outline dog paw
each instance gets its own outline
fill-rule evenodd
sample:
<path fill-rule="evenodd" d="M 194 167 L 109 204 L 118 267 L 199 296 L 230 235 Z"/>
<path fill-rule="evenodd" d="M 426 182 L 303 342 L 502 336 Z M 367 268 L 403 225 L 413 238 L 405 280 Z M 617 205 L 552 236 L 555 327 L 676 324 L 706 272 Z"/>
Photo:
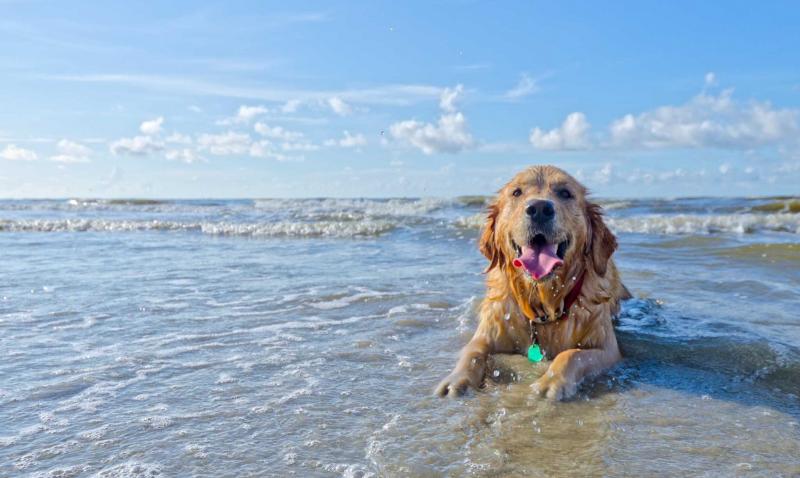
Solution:
<path fill-rule="evenodd" d="M 567 399 L 573 396 L 577 390 L 577 384 L 560 374 L 555 374 L 549 371 L 534 383 L 531 387 L 539 396 L 544 397 L 548 399 L 557 401 Z"/>
<path fill-rule="evenodd" d="M 477 388 L 477 387 L 469 373 L 463 372 L 453 372 L 440 382 L 435 390 L 435 394 L 441 397 L 455 397 L 463 395 L 470 387 Z"/>

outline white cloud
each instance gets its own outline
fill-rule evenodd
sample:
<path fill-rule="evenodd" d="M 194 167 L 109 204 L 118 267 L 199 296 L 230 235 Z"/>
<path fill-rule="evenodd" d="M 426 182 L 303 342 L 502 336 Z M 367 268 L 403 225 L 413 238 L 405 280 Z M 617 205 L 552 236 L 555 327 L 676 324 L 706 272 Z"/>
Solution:
<path fill-rule="evenodd" d="M 248 154 L 253 157 L 273 159 L 277 161 L 292 161 L 299 162 L 304 160 L 304 156 L 291 156 L 285 155 L 275 150 L 274 144 L 268 140 L 260 140 L 252 143 Z"/>
<path fill-rule="evenodd" d="M 538 91 L 538 85 L 535 79 L 526 74 L 522 74 L 516 86 L 506 92 L 504 96 L 508 99 L 515 100 L 532 94 Z"/>
<path fill-rule="evenodd" d="M 110 151 L 115 155 L 119 155 L 124 154 L 141 156 L 160 151 L 164 149 L 163 143 L 148 136 L 136 136 L 132 138 L 123 138 L 110 144 Z"/>
<path fill-rule="evenodd" d="M 214 155 L 227 155 L 246 154 L 250 150 L 251 144 L 250 136 L 246 134 L 230 131 L 220 134 L 203 134 L 198 137 L 197 141 L 199 150 L 206 151 Z"/>
<path fill-rule="evenodd" d="M 464 87 L 460 83 L 453 88 L 445 88 L 441 94 L 439 105 L 442 110 L 449 113 L 453 113 L 457 111 L 456 103 L 463 97 Z"/>
<path fill-rule="evenodd" d="M 259 134 L 267 138 L 288 141 L 294 141 L 304 136 L 301 132 L 287 130 L 280 126 L 271 127 L 264 123 L 259 122 L 254 125 L 254 130 Z"/>
<path fill-rule="evenodd" d="M 609 163 L 605 163 L 602 168 L 598 169 L 595 173 L 593 177 L 594 182 L 598 184 L 608 184 L 611 180 L 614 174 L 612 165 Z"/>
<path fill-rule="evenodd" d="M 715 86 L 717 82 L 716 77 L 714 72 L 709 72 L 705 74 L 704 80 L 706 87 Z"/>
<path fill-rule="evenodd" d="M 532 145 L 538 149 L 549 150 L 573 150 L 584 149 L 589 146 L 589 141 L 587 135 L 590 126 L 584 114 L 580 112 L 574 112 L 568 115 L 560 127 L 548 131 L 544 131 L 537 127 L 532 130 L 529 139 Z"/>
<path fill-rule="evenodd" d="M 8 144 L 0 153 L 0 158 L 7 160 L 16 161 L 32 161 L 38 159 L 38 155 L 33 151 L 18 147 L 13 144 Z"/>
<path fill-rule="evenodd" d="M 423 153 L 428 155 L 440 152 L 455 153 L 473 146 L 473 138 L 467 130 L 466 119 L 461 112 L 442 115 L 436 124 L 424 123 L 413 120 L 408 120 L 396 123 L 390 126 L 390 132 L 395 139 L 407 142 L 420 149 Z"/>
<path fill-rule="evenodd" d="M 204 160 L 200 157 L 199 157 L 195 151 L 189 148 L 179 148 L 181 149 L 168 150 L 164 153 L 167 160 L 180 161 L 189 164 Z"/>
<path fill-rule="evenodd" d="M 445 88 L 440 95 L 439 107 L 444 111 L 436 124 L 419 122 L 415 120 L 407 120 L 392 124 L 389 129 L 391 134 L 395 139 L 406 142 L 420 149 L 423 153 L 428 155 L 441 152 L 456 153 L 473 146 L 474 141 L 467 129 L 466 117 L 460 112 L 456 111 L 456 103 L 464 93 L 463 85 L 459 84 L 452 88 Z"/>
<path fill-rule="evenodd" d="M 248 123 L 258 116 L 267 113 L 268 109 L 262 106 L 251 106 L 243 105 L 239 107 L 236 117 L 237 122 L 244 123 Z"/>
<path fill-rule="evenodd" d="M 54 155 L 49 158 L 52 161 L 67 163 L 81 163 L 90 162 L 89 157 L 92 153 L 91 149 L 81 144 L 65 139 L 61 139 L 57 144 L 58 155 Z"/>
<path fill-rule="evenodd" d="M 228 126 L 233 125 L 248 124 L 257 117 L 264 114 L 269 113 L 269 109 L 263 106 L 255 106 L 241 105 L 238 109 L 236 115 L 232 117 L 223 119 L 216 122 L 219 125 Z"/>
<path fill-rule="evenodd" d="M 301 101 L 297 100 L 288 100 L 281 108 L 281 112 L 286 113 L 295 113 L 298 109 L 301 104 Z"/>
<path fill-rule="evenodd" d="M 188 145 L 193 143 L 191 136 L 182 134 L 176 132 L 165 138 L 166 143 L 179 144 L 184 144 Z"/>
<path fill-rule="evenodd" d="M 141 123 L 140 128 L 141 133 L 145 135 L 152 136 L 158 135 L 161 131 L 164 121 L 164 117 L 159 117 L 152 120 L 148 120 Z"/>
<path fill-rule="evenodd" d="M 367 145 L 367 140 L 365 136 L 360 133 L 353 135 L 349 131 L 345 130 L 341 139 L 329 139 L 324 142 L 325 146 L 339 146 L 345 148 L 356 148 Z"/>
<path fill-rule="evenodd" d="M 352 107 L 339 97 L 335 96 L 328 99 L 328 104 L 333 111 L 338 115 L 343 116 L 347 116 L 352 113 Z"/>
<path fill-rule="evenodd" d="M 283 142 L 281 145 L 281 149 L 284 151 L 315 151 L 319 149 L 319 146 L 309 142 Z"/>
<path fill-rule="evenodd" d="M 729 89 L 716 96 L 702 93 L 680 106 L 664 106 L 636 115 L 629 114 L 613 122 L 610 128 L 612 144 L 619 146 L 653 148 L 701 148 L 750 149 L 767 145 L 795 144 L 800 134 L 800 109 L 776 109 L 768 102 L 751 101 L 746 103 L 737 102 L 732 98 L 733 91 Z"/>

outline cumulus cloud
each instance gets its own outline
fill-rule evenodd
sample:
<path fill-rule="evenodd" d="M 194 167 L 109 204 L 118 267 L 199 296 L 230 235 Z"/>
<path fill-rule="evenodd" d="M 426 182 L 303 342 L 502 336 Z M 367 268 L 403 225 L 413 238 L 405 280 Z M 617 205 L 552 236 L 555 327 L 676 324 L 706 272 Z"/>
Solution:
<path fill-rule="evenodd" d="M 195 151 L 189 148 L 180 148 L 178 149 L 166 150 L 165 155 L 166 159 L 174 161 L 178 161 L 183 162 L 189 164 L 204 160 L 200 157 L 199 157 Z"/>
<path fill-rule="evenodd" d="M 728 89 L 715 96 L 704 93 L 699 94 L 684 104 L 676 106 L 664 106 L 635 115 L 629 114 L 613 122 L 610 127 L 611 141 L 615 146 L 654 148 L 701 148 L 748 149 L 769 145 L 779 145 L 796 142 L 800 134 L 800 109 L 777 109 L 767 102 L 751 101 L 745 103 L 734 101 L 732 90 Z"/>
<path fill-rule="evenodd" d="M 161 132 L 164 121 L 164 117 L 159 117 L 152 120 L 148 120 L 141 123 L 140 128 L 141 133 L 145 135 L 152 136 L 158 135 Z"/>
<path fill-rule="evenodd" d="M 113 142 L 109 145 L 110 152 L 115 155 L 127 155 L 142 156 L 161 151 L 164 149 L 164 143 L 156 137 L 162 132 L 162 126 L 164 122 L 164 117 L 159 117 L 154 119 L 144 121 L 140 124 L 139 129 L 142 134 L 129 138 L 122 138 Z M 70 155 L 62 153 L 60 156 L 68 156 Z"/>
<path fill-rule="evenodd" d="M 456 153 L 473 146 L 474 141 L 468 130 L 465 116 L 456 110 L 456 103 L 463 94 L 463 86 L 459 84 L 454 88 L 445 88 L 440 96 L 439 105 L 443 112 L 436 124 L 422 122 L 414 120 L 408 120 L 395 123 L 390 126 L 389 131 L 393 138 L 410 144 L 428 155 L 441 152 Z"/>
<path fill-rule="evenodd" d="M 291 131 L 287 130 L 280 126 L 271 127 L 264 123 L 259 122 L 254 125 L 254 130 L 263 137 L 286 141 L 295 141 L 303 136 L 302 132 Z"/>
<path fill-rule="evenodd" d="M 328 99 L 328 104 L 335 113 L 340 116 L 347 116 L 352 113 L 352 107 L 342 99 L 335 96 Z"/>
<path fill-rule="evenodd" d="M 38 155 L 33 151 L 18 147 L 13 144 L 8 144 L 0 153 L 0 158 L 7 160 L 16 161 L 32 161 L 38 159 Z"/>
<path fill-rule="evenodd" d="M 216 155 L 227 155 L 246 154 L 250 150 L 251 142 L 250 135 L 243 133 L 239 133 L 232 131 L 219 134 L 202 134 L 197 138 L 198 149 L 202 151 L 207 151 L 211 154 Z"/>
<path fill-rule="evenodd" d="M 367 145 L 367 140 L 365 136 L 360 133 L 353 135 L 349 131 L 345 130 L 341 139 L 329 139 L 324 142 L 325 146 L 338 146 L 344 148 L 356 148 Z"/>
<path fill-rule="evenodd" d="M 258 105 L 254 106 L 245 105 L 241 105 L 234 116 L 217 121 L 216 124 L 225 126 L 249 124 L 257 117 L 265 114 L 269 112 L 269 109 L 263 106 Z"/>
<path fill-rule="evenodd" d="M 301 142 L 283 142 L 281 145 L 281 149 L 284 151 L 315 151 L 319 149 L 318 145 L 305 141 Z"/>
<path fill-rule="evenodd" d="M 580 112 L 574 112 L 568 115 L 560 127 L 548 131 L 544 131 L 537 127 L 532 130 L 529 139 L 532 145 L 538 149 L 549 150 L 575 150 L 584 149 L 589 146 L 589 141 L 587 136 L 590 126 L 584 114 Z"/>
<path fill-rule="evenodd" d="M 164 144 L 150 136 L 136 136 L 131 138 L 123 138 L 110 144 L 110 151 L 115 155 L 129 155 L 142 156 L 164 150 Z"/>
<path fill-rule="evenodd" d="M 613 167 L 610 163 L 606 163 L 599 169 L 594 173 L 593 178 L 594 182 L 600 184 L 608 184 L 611 180 L 614 174 Z"/>
<path fill-rule="evenodd" d="M 89 157 L 92 152 L 90 148 L 76 142 L 65 139 L 61 139 L 56 145 L 58 154 L 49 157 L 51 161 L 66 163 L 81 163 L 90 162 Z"/>
<path fill-rule="evenodd" d="M 179 144 L 183 144 L 187 145 L 193 143 L 191 136 L 182 134 L 176 132 L 165 138 L 166 143 Z"/>
<path fill-rule="evenodd" d="M 535 79 L 526 74 L 522 74 L 517 84 L 511 89 L 506 92 L 504 96 L 508 99 L 515 100 L 532 94 L 538 91 L 538 85 Z"/>
<path fill-rule="evenodd" d="M 255 141 L 250 145 L 249 154 L 251 157 L 272 159 L 278 161 L 293 161 L 297 162 L 305 160 L 303 156 L 292 156 L 286 155 L 277 151 L 274 144 L 268 140 L 258 140 L 260 141 Z"/>
<path fill-rule="evenodd" d="M 456 103 L 463 97 L 464 87 L 459 83 L 455 88 L 445 88 L 440 97 L 440 101 L 439 105 L 442 110 L 449 113 L 453 113 L 457 111 Z"/>
<path fill-rule="evenodd" d="M 440 152 L 455 153 L 473 146 L 473 138 L 467 130 L 466 119 L 461 112 L 442 115 L 436 124 L 424 123 L 413 120 L 402 121 L 391 125 L 390 132 L 395 139 L 405 141 L 418 148 L 425 154 L 429 155 Z"/>
<path fill-rule="evenodd" d="M 281 108 L 281 112 L 289 114 L 290 113 L 295 113 L 301 105 L 301 101 L 297 100 L 287 100 Z"/>

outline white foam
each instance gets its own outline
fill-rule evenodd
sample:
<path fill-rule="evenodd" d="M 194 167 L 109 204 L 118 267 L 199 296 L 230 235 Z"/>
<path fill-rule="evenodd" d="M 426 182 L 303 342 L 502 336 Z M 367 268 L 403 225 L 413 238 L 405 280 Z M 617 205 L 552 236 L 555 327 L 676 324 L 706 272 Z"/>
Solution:
<path fill-rule="evenodd" d="M 71 478 L 80 476 L 85 472 L 87 467 L 84 465 L 74 465 L 76 466 L 62 467 L 58 467 L 45 471 L 38 472 L 28 475 L 31 478 Z"/>
<path fill-rule="evenodd" d="M 196 458 L 202 459 L 207 458 L 208 455 L 204 447 L 198 444 L 188 444 L 184 449 L 188 455 L 190 455 Z"/>
<path fill-rule="evenodd" d="M 152 220 L 148 221 L 138 220 L 88 219 L 27 219 L 25 220 L 0 220 L 0 231 L 15 232 L 134 232 L 151 231 L 174 232 L 198 232 L 203 234 L 221 236 L 266 237 L 322 237 L 343 238 L 376 236 L 389 232 L 398 226 L 397 221 L 381 220 L 294 222 L 289 221 L 248 223 Z"/>
<path fill-rule="evenodd" d="M 485 224 L 487 215 L 484 213 L 478 213 L 469 216 L 465 216 L 459 217 L 454 221 L 455 226 L 462 228 L 471 229 L 480 229 Z"/>
<path fill-rule="evenodd" d="M 401 199 L 392 199 L 382 200 L 357 198 L 353 199 L 343 198 L 327 198 L 323 199 L 264 199 L 254 201 L 254 205 L 258 210 L 281 212 L 291 211 L 309 217 L 319 216 L 346 219 L 352 219 L 402 216 L 406 217 L 423 216 L 435 211 L 455 204 L 454 200 L 441 198 Z"/>
<path fill-rule="evenodd" d="M 92 476 L 98 478 L 148 478 L 162 475 L 161 466 L 157 464 L 143 463 L 131 461 L 127 462 L 104 469 Z"/>
<path fill-rule="evenodd" d="M 167 416 L 158 415 L 145 417 L 139 420 L 147 429 L 152 430 L 160 430 L 171 426 L 173 422 L 172 418 Z"/>
<path fill-rule="evenodd" d="M 695 214 L 663 215 L 659 214 L 641 215 L 626 217 L 605 216 L 605 222 L 616 233 L 660 234 L 671 235 L 727 233 L 747 234 L 765 231 L 786 232 L 794 234 L 800 234 L 800 214 L 779 213 L 771 214 L 759 214 L 743 213 L 739 214 L 704 215 Z M 454 222 L 455 226 L 470 229 L 479 229 L 485 224 L 485 214 L 477 214 L 469 216 L 459 217 Z"/>
<path fill-rule="evenodd" d="M 746 234 L 764 231 L 773 231 L 800 234 L 800 215 L 792 214 L 736 214 L 714 215 L 694 215 L 683 214 L 679 215 L 649 215 L 618 218 L 614 217 L 606 217 L 605 221 L 614 232 L 675 235 L 684 234 L 700 234 L 727 233 Z"/>
<path fill-rule="evenodd" d="M 356 288 L 357 292 L 351 295 L 315 302 L 309 303 L 310 306 L 317 309 L 326 310 L 341 308 L 346 307 L 356 302 L 365 300 L 366 299 L 389 296 L 393 294 L 369 290 L 364 288 Z"/>
<path fill-rule="evenodd" d="M 111 427 L 107 424 L 99 427 L 81 432 L 78 436 L 83 439 L 91 441 L 96 441 L 102 439 L 108 432 Z"/>

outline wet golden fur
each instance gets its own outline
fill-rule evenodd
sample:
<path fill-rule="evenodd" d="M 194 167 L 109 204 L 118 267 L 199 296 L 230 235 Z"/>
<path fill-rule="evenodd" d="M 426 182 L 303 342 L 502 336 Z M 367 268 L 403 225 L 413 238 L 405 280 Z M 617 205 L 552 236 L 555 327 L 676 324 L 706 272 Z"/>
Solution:
<path fill-rule="evenodd" d="M 522 171 L 500 190 L 494 203 L 490 205 L 486 223 L 479 241 L 480 249 L 489 261 L 486 280 L 487 293 L 480 307 L 480 322 L 474 336 L 463 349 L 455 370 L 436 387 L 439 395 L 459 395 L 469 387 L 479 388 L 483 380 L 487 355 L 495 353 L 525 353 L 531 342 L 530 331 L 534 327 L 546 358 L 551 360 L 548 371 L 534 385 L 535 392 L 555 400 L 572 396 L 583 378 L 602 372 L 621 359 L 612 324 L 612 317 L 618 312 L 621 300 L 629 297 L 611 257 L 617 246 L 616 239 L 603 222 L 601 208 L 588 200 L 586 188 L 565 172 L 553 166 L 535 166 Z M 534 282 L 511 264 L 516 255 L 512 239 L 527 233 L 525 206 L 528 200 L 548 199 L 555 205 L 558 240 L 569 240 L 563 265 L 546 278 Z M 568 317 L 560 321 L 565 298 L 580 275 L 585 272 L 584 281 L 578 300 L 570 309 Z M 565 188 L 573 196 L 566 199 L 560 195 Z M 522 190 L 517 198 L 512 193 L 517 189 Z"/>

